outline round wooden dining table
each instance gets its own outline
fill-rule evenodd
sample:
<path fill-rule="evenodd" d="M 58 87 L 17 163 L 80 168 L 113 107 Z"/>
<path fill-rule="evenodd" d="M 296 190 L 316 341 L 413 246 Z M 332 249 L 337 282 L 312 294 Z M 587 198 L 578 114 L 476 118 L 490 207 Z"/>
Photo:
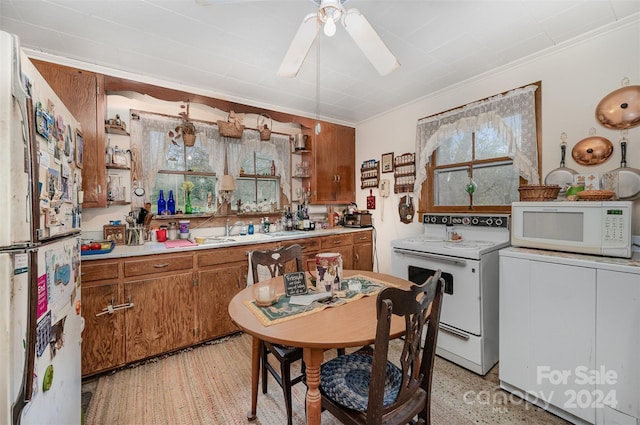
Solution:
<path fill-rule="evenodd" d="M 359 347 L 374 343 L 377 323 L 376 308 L 376 295 L 366 296 L 357 300 L 268 326 L 264 326 L 244 302 L 254 300 L 253 287 L 246 287 L 231 300 L 228 310 L 232 319 L 242 331 L 252 335 L 252 389 L 251 410 L 247 415 L 250 420 L 256 417 L 261 345 L 262 341 L 303 348 L 303 361 L 306 365 L 306 416 L 307 424 L 321 424 L 321 396 L 319 391 L 320 375 L 320 367 L 323 361 L 325 350 L 335 348 Z M 342 279 L 357 275 L 361 275 L 391 286 L 407 289 L 411 286 L 412 282 L 386 274 L 359 270 L 344 270 Z M 397 338 L 405 332 L 404 320 L 394 316 L 391 326 L 390 338 Z M 260 282 L 256 285 L 276 284 L 278 293 L 284 293 L 283 277 L 279 276 L 267 281 Z"/>

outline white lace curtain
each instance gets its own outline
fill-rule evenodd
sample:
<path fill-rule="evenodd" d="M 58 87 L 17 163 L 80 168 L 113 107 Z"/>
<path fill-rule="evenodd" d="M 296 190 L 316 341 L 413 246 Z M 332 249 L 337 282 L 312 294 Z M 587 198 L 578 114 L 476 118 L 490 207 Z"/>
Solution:
<path fill-rule="evenodd" d="M 209 154 L 211 170 L 219 177 L 224 174 L 225 156 L 226 151 L 228 173 L 237 179 L 240 174 L 241 163 L 250 154 L 255 152 L 263 157 L 268 157 L 274 159 L 276 170 L 276 175 L 280 176 L 281 190 L 291 200 L 290 167 L 290 141 L 289 136 L 272 133 L 269 141 L 261 141 L 257 130 L 248 129 L 244 131 L 241 139 L 237 139 L 220 136 L 217 124 L 194 122 L 197 138 L 201 141 L 195 145 L 203 146 L 210 150 Z M 141 174 L 139 178 L 147 188 L 153 187 L 153 181 L 159 170 L 166 167 L 167 159 L 173 149 L 182 149 L 181 145 L 177 147 L 171 143 L 168 133 L 181 123 L 181 119 L 145 112 L 136 112 L 140 119 L 131 119 L 131 146 L 139 153 L 142 166 Z M 220 178 L 216 182 L 216 193 L 219 189 Z"/>
<path fill-rule="evenodd" d="M 531 184 L 539 184 L 537 141 L 535 106 L 535 95 L 536 85 L 530 85 L 481 101 L 469 104 L 457 109 L 419 120 L 417 125 L 416 146 L 417 161 L 416 178 L 414 186 L 414 196 L 420 197 L 422 183 L 427 180 L 426 167 L 434 151 L 445 141 L 457 133 L 478 131 L 488 127 L 494 129 L 499 137 L 506 141 L 508 148 L 508 156 L 513 159 L 513 164 L 519 174 Z M 506 123 L 506 119 L 515 116 L 521 117 L 517 122 L 521 125 L 513 127 Z"/>

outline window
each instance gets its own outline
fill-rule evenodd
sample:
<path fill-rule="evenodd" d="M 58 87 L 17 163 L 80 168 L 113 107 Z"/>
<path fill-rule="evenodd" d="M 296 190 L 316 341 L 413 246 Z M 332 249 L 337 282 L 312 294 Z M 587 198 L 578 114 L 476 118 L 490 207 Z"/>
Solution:
<path fill-rule="evenodd" d="M 250 152 L 242 163 L 241 173 L 236 183 L 237 187 L 235 198 L 251 208 L 255 207 L 257 211 L 270 211 L 272 203 L 276 208 L 279 203 L 280 198 L 279 193 L 279 177 L 272 175 L 272 165 L 275 171 L 275 162 L 270 155 L 256 152 Z M 237 210 L 237 204 L 232 207 Z"/>
<path fill-rule="evenodd" d="M 418 124 L 417 151 L 420 155 L 416 188 L 420 188 L 420 210 L 432 212 L 463 212 L 471 210 L 478 212 L 510 212 L 511 202 L 519 200 L 518 188 L 522 179 L 537 184 L 539 177 L 538 155 L 539 149 L 539 121 L 537 104 L 540 96 L 540 83 L 522 88 L 454 110 L 420 120 Z"/>
<path fill-rule="evenodd" d="M 221 137 L 215 124 L 203 122 L 194 122 L 196 129 L 196 138 L 194 146 L 185 146 L 181 139 L 173 140 L 167 135 L 180 123 L 179 118 L 144 112 L 132 111 L 131 132 L 132 152 L 136 152 L 141 170 L 132 170 L 132 185 L 142 182 L 147 191 L 149 201 L 152 205 L 152 211 L 156 212 L 159 193 L 163 189 L 165 201 L 172 190 L 176 205 L 176 211 L 185 209 L 185 194 L 182 188 L 183 182 L 190 181 L 195 185 L 190 193 L 193 214 L 215 212 L 218 206 L 219 178 L 226 172 L 236 179 L 236 189 L 232 196 L 231 207 L 236 210 L 238 199 L 252 211 L 266 210 L 262 208 L 266 203 L 269 210 L 273 202 L 279 208 L 281 190 L 290 191 L 290 184 L 280 184 L 289 179 L 290 158 L 289 160 L 290 144 L 288 135 L 272 134 L 271 141 L 260 141 L 258 131 L 245 130 L 241 140 Z M 276 171 L 274 176 L 271 172 L 272 164 Z"/>

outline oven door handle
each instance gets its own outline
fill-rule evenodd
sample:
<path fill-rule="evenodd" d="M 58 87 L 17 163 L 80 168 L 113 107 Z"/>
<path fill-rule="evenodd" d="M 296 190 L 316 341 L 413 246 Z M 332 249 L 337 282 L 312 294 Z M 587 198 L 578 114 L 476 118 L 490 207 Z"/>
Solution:
<path fill-rule="evenodd" d="M 469 335 L 466 334 L 456 329 L 441 323 L 439 325 L 440 330 L 444 331 L 455 336 L 465 340 L 469 340 Z"/>
<path fill-rule="evenodd" d="M 394 248 L 394 252 L 399 254 L 421 258 L 431 259 L 449 263 L 462 265 L 467 264 L 465 260 L 447 256 L 435 254 L 420 252 L 398 248 Z"/>

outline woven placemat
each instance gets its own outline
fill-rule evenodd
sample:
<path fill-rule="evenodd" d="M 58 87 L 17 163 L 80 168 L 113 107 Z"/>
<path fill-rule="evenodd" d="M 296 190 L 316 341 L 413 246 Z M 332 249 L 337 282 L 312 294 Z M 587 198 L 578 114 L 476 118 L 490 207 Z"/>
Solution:
<path fill-rule="evenodd" d="M 375 295 L 386 286 L 396 286 L 391 283 L 361 275 L 354 275 L 343 279 L 340 286 L 344 288 L 338 295 L 326 301 L 316 301 L 307 306 L 301 305 L 289 305 L 290 298 L 283 294 L 279 295 L 276 302 L 272 305 L 268 307 L 264 307 L 258 306 L 254 300 L 248 300 L 244 301 L 245 306 L 256 316 L 263 326 L 270 326 L 300 317 L 318 312 L 330 307 L 336 307 L 359 299 L 366 296 Z M 348 287 L 351 280 L 360 283 L 360 291 L 349 290 Z"/>

